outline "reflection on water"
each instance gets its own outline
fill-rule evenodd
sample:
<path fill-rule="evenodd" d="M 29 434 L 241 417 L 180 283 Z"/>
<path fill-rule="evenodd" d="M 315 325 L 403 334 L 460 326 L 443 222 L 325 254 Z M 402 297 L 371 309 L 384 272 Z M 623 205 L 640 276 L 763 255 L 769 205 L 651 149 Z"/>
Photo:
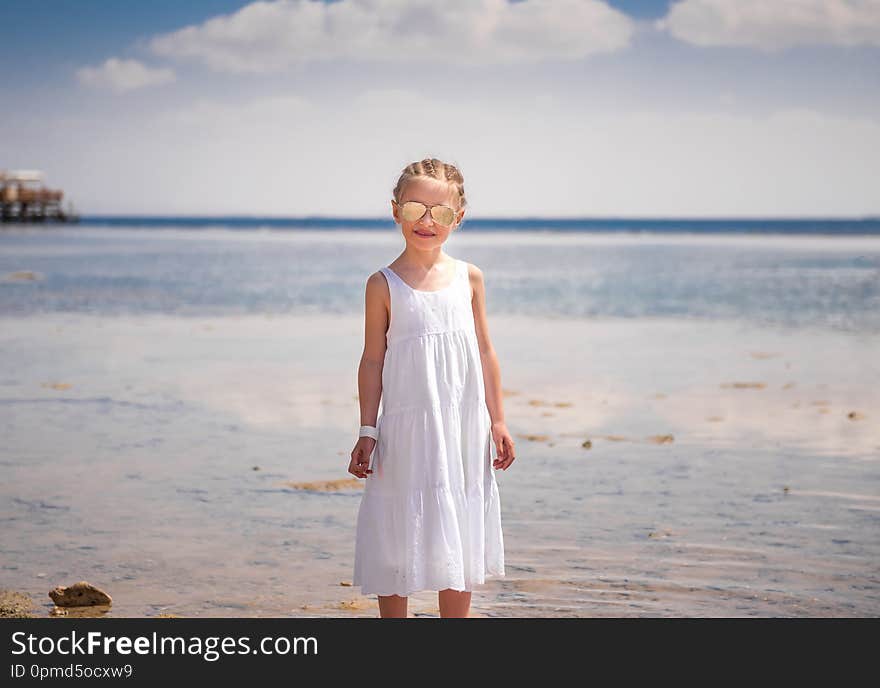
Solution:
<path fill-rule="evenodd" d="M 498 316 L 490 325 L 502 366 L 507 421 L 517 444 L 517 463 L 499 474 L 508 575 L 487 581 L 473 596 L 474 616 L 876 616 L 880 611 L 880 481 L 880 404 L 875 335 L 668 319 L 540 320 Z M 85 579 L 113 595 L 112 616 L 377 616 L 376 602 L 351 586 L 355 520 L 362 487 L 343 482 L 334 489 L 310 489 L 305 483 L 344 479 L 358 424 L 356 370 L 362 339 L 360 316 L 179 318 L 158 316 L 104 317 L 61 313 L 0 320 L 0 337 L 5 363 L 0 381 L 2 449 L 0 585 L 30 593 L 48 616 L 50 588 Z M 411 615 L 438 616 L 436 593 L 424 592 L 411 597 Z"/>

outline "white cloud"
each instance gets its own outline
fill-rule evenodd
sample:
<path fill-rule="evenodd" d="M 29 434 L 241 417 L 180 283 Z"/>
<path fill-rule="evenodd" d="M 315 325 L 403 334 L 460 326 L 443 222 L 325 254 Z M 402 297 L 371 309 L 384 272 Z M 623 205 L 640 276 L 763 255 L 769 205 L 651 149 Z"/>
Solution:
<path fill-rule="evenodd" d="M 169 68 L 151 68 L 136 60 L 124 60 L 116 58 L 110 58 L 98 67 L 83 67 L 76 71 L 79 82 L 90 87 L 107 88 L 117 92 L 125 92 L 145 87 L 168 83 L 175 81 L 175 72 Z"/>
<path fill-rule="evenodd" d="M 462 64 L 520 63 L 552 59 L 576 60 L 595 53 L 615 51 L 627 46 L 635 28 L 631 18 L 600 0 L 525 0 L 516 3 L 500 0 L 342 0 L 330 4 L 312 0 L 280 0 L 276 2 L 254 2 L 229 15 L 216 16 L 200 24 L 155 37 L 150 44 L 155 53 L 166 57 L 195 59 L 220 72 L 253 73 L 277 71 L 310 61 L 335 59 L 374 60 L 408 63 L 420 61 Z"/>
<path fill-rule="evenodd" d="M 773 51 L 797 45 L 852 45 L 865 44 L 880 45 L 880 0 L 683 0 L 672 5 L 667 16 L 657 22 L 657 28 L 668 30 L 677 39 L 700 46 L 741 46 Z"/>

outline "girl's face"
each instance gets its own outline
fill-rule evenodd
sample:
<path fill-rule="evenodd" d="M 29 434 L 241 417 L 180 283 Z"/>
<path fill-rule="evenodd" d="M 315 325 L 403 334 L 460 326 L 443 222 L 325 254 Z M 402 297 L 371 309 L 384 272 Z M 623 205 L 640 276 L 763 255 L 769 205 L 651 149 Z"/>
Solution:
<path fill-rule="evenodd" d="M 454 229 L 460 224 L 465 211 L 459 209 L 457 195 L 454 188 L 446 182 L 429 178 L 418 177 L 409 181 L 402 192 L 399 206 L 392 201 L 392 210 L 395 222 L 401 225 L 401 230 L 407 243 L 416 248 L 435 248 L 443 244 Z M 417 201 L 429 207 L 420 219 L 413 221 L 407 221 L 401 215 L 400 208 L 408 201 Z M 441 225 L 431 217 L 430 207 L 434 205 L 445 205 L 456 211 L 454 219 L 449 226 Z"/>

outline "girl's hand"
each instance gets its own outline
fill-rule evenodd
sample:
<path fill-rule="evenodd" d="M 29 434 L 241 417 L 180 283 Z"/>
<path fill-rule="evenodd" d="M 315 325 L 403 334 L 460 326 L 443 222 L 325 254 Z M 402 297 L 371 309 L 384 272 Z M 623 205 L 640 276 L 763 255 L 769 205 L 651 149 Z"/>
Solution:
<path fill-rule="evenodd" d="M 376 443 L 375 439 L 368 437 L 360 437 L 351 454 L 351 461 L 348 468 L 348 472 L 359 478 L 366 478 L 368 474 L 374 473 L 368 468 L 369 460 Z"/>
<path fill-rule="evenodd" d="M 497 456 L 493 463 L 493 468 L 505 470 L 510 466 L 515 459 L 514 444 L 513 440 L 504 422 L 497 422 L 492 424 L 491 432 L 497 451 Z"/>

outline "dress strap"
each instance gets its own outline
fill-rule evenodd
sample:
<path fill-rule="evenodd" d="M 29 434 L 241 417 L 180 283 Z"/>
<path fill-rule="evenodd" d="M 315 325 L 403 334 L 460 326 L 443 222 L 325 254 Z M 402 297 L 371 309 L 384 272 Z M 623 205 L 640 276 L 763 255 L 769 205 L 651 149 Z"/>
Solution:
<path fill-rule="evenodd" d="M 390 287 L 395 279 L 399 279 L 393 271 L 386 267 L 381 267 L 380 270 L 385 276 L 388 282 Z"/>

